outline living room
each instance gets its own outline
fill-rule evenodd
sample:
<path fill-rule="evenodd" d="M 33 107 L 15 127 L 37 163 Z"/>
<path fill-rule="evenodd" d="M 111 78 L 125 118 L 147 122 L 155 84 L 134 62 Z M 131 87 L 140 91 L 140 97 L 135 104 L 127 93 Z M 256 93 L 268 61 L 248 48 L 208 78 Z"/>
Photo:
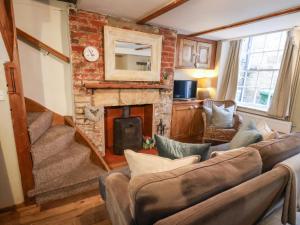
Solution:
<path fill-rule="evenodd" d="M 297 211 L 299 185 L 297 181 L 300 170 L 298 164 L 300 149 L 300 93 L 299 88 L 300 78 L 300 0 L 241 1 L 175 0 L 154 1 L 120 0 L 111 1 L 81 0 L 46 1 L 30 0 L 1 0 L 0 37 L 0 80 L 0 146 L 1 150 L 0 191 L 0 224 L 171 224 L 274 224 L 300 224 Z"/>

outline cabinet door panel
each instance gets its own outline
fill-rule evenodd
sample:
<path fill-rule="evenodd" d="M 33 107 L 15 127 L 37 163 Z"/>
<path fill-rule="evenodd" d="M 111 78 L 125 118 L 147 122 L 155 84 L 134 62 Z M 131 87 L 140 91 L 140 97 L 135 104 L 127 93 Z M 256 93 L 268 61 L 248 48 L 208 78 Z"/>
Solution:
<path fill-rule="evenodd" d="M 179 44 L 178 57 L 178 67 L 195 67 L 195 56 L 197 44 L 196 42 L 191 40 L 181 39 Z"/>
<path fill-rule="evenodd" d="M 174 106 L 173 109 L 172 123 L 171 136 L 172 138 L 177 139 L 186 138 L 190 136 L 190 131 L 193 115 L 192 117 L 191 107 L 189 106 Z"/>
<path fill-rule="evenodd" d="M 194 106 L 194 109 L 192 111 L 193 119 L 192 117 L 191 130 L 191 136 L 196 137 L 201 137 L 203 132 L 203 126 L 202 109 L 198 106 Z"/>
<path fill-rule="evenodd" d="M 196 54 L 196 61 L 195 66 L 198 68 L 208 69 L 211 68 L 212 52 L 212 44 L 199 42 L 197 43 Z"/>

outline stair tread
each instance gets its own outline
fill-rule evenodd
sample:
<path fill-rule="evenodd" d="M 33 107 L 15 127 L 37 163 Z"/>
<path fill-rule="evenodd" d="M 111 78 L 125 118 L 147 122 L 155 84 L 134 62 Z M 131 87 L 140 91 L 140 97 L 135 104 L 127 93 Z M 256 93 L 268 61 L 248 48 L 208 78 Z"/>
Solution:
<path fill-rule="evenodd" d="M 79 166 L 79 167 L 64 175 L 56 178 L 48 182 L 43 183 L 38 186 L 36 185 L 35 189 L 30 191 L 28 195 L 32 196 L 44 193 L 46 192 L 55 191 L 78 184 L 85 182 L 88 182 L 94 179 L 96 179 L 103 174 L 107 172 L 100 167 L 88 161 L 83 163 Z"/>
<path fill-rule="evenodd" d="M 44 112 L 27 112 L 27 120 L 28 126 L 29 126 Z"/>
<path fill-rule="evenodd" d="M 67 133 L 75 133 L 75 132 L 74 128 L 69 126 L 63 125 L 55 125 L 57 126 L 50 127 L 45 134 L 42 135 L 32 146 L 31 151 L 35 151 L 39 149 L 43 146 L 54 141 L 61 136 Z"/>
<path fill-rule="evenodd" d="M 38 170 L 45 168 L 54 164 L 61 163 L 67 159 L 71 159 L 80 155 L 89 155 L 90 153 L 90 149 L 87 147 L 81 144 L 74 141 L 75 142 L 72 142 L 70 146 L 67 147 L 67 149 L 49 157 L 46 159 L 41 161 L 41 162 L 34 166 L 34 167 L 33 171 L 38 172 Z"/>

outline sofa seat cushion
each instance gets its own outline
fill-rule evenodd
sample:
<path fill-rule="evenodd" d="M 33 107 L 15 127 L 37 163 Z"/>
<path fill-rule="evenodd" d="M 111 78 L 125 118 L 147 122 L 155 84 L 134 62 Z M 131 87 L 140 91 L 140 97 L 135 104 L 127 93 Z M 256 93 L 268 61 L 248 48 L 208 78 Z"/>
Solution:
<path fill-rule="evenodd" d="M 259 142 L 255 144 L 253 144 L 249 146 L 258 150 L 261 156 L 263 164 L 263 172 L 269 171 L 270 170 L 278 163 L 283 161 L 288 158 L 300 153 L 300 133 L 293 133 L 295 134 L 285 135 L 280 138 L 264 141 Z"/>
<path fill-rule="evenodd" d="M 156 145 L 159 155 L 159 156 L 164 157 L 171 159 L 176 159 L 183 158 L 188 156 L 197 155 L 201 156 L 201 161 L 206 161 L 209 157 L 209 155 L 210 143 L 202 144 L 184 143 L 169 139 L 169 138 L 157 135 L 155 135 L 155 139 Z"/>
<path fill-rule="evenodd" d="M 153 224 L 157 221 L 205 200 L 215 195 L 231 188 L 243 182 L 261 174 L 262 162 L 258 151 L 252 148 L 244 148 L 243 150 L 222 155 L 203 162 L 179 168 L 171 171 L 145 175 L 132 178 L 129 183 L 129 190 L 131 202 L 131 212 L 137 224 L 148 225 Z"/>

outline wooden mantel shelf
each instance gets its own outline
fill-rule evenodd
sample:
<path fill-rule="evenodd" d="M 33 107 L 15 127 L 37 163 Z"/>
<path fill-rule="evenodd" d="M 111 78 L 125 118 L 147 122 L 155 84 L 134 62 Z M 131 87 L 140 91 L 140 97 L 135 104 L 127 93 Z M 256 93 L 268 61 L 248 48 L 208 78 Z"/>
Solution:
<path fill-rule="evenodd" d="M 118 83 L 105 82 L 101 83 L 85 83 L 85 87 L 88 89 L 167 89 L 167 90 L 171 89 L 171 87 L 167 85 L 163 85 L 158 83 L 151 84 L 139 83 Z"/>

